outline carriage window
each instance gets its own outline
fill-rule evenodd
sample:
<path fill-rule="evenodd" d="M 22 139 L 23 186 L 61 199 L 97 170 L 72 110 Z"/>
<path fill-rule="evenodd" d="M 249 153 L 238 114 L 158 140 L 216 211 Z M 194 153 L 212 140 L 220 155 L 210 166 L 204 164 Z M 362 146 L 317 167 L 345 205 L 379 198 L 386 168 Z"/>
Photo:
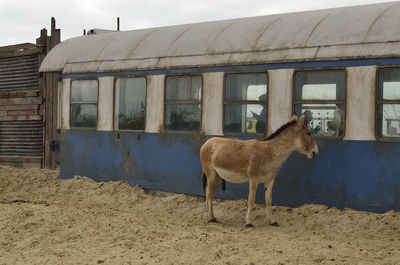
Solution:
<path fill-rule="evenodd" d="M 229 133 L 235 133 L 264 134 L 266 129 L 267 89 L 267 73 L 248 73 L 246 74 L 229 74 L 225 75 L 224 117 L 224 132 Z"/>
<path fill-rule="evenodd" d="M 297 115 L 305 114 L 305 125 L 310 128 L 312 135 L 323 137 L 327 136 L 337 138 L 344 136 L 345 122 L 345 89 L 346 79 L 344 70 L 321 70 L 317 71 L 299 71 L 295 73 L 294 96 L 294 109 Z"/>
<path fill-rule="evenodd" d="M 70 125 L 71 127 L 90 128 L 96 128 L 97 124 L 97 113 L 98 91 L 98 84 L 97 80 L 73 80 L 71 84 L 71 99 L 70 104 L 71 110 Z"/>
<path fill-rule="evenodd" d="M 378 77 L 377 109 L 377 134 L 378 138 L 390 138 L 400 140 L 400 68 L 384 68 L 379 70 Z"/>
<path fill-rule="evenodd" d="M 202 83 L 202 79 L 200 75 L 190 75 L 188 76 L 169 76 L 166 78 L 165 111 L 165 129 L 171 131 L 200 131 L 201 113 L 201 103 Z"/>
<path fill-rule="evenodd" d="M 145 119 L 146 97 L 146 80 L 143 76 L 138 78 L 120 78 L 116 79 L 115 86 L 115 96 L 114 119 L 114 128 L 117 130 L 144 130 L 145 126 Z"/>

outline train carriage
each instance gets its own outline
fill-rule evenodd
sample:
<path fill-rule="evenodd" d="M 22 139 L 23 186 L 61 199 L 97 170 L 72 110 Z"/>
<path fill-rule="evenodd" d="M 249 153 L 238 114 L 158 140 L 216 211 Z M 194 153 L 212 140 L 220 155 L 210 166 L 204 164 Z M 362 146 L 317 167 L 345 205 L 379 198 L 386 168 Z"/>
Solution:
<path fill-rule="evenodd" d="M 200 147 L 209 136 L 223 136 L 243 139 L 260 138 L 273 132 L 289 120 L 293 112 L 306 115 L 306 123 L 319 143 L 320 156 L 310 162 L 294 152 L 279 173 L 274 188 L 274 204 L 296 206 L 306 203 L 320 203 L 341 208 L 346 207 L 373 211 L 400 210 L 400 68 L 400 1 L 378 4 L 264 16 L 83 36 L 67 40 L 59 44 L 47 55 L 40 68 L 41 72 L 59 72 L 59 124 L 58 155 L 61 177 L 70 178 L 82 174 L 98 181 L 126 180 L 131 184 L 145 188 L 199 195 L 204 195 L 201 183 Z M 248 184 L 227 184 L 226 191 L 218 191 L 215 196 L 223 198 L 247 198 Z M 257 201 L 263 201 L 263 192 L 258 192 Z"/>

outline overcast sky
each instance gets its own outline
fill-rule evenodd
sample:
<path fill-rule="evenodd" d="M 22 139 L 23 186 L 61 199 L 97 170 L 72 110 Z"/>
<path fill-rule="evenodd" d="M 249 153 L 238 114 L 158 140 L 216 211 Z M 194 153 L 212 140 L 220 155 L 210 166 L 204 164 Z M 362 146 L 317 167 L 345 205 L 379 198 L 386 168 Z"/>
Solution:
<path fill-rule="evenodd" d="M 109 29 L 116 29 L 116 18 L 120 17 L 121 30 L 128 30 L 200 22 L 211 21 L 235 18 L 301 11 L 386 2 L 393 2 L 386 0 L 263 0 L 250 0 L 246 1 L 230 0 L 117 0 L 0 0 L 0 46 L 12 45 L 27 42 L 34 43 L 39 36 L 41 28 L 46 28 L 50 31 L 50 18 L 55 16 L 57 28 L 61 29 L 61 40 L 63 40 L 82 35 L 84 29 L 89 30 L 94 28 Z"/>

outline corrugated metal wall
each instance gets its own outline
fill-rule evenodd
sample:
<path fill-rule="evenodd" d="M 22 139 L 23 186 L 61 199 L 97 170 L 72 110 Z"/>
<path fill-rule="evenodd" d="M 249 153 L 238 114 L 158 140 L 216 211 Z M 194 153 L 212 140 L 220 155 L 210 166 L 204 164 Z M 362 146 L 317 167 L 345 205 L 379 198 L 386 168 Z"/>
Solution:
<path fill-rule="evenodd" d="M 17 57 L 5 58 L 0 58 L 0 92 L 12 91 L 16 91 L 37 90 L 39 85 L 38 66 L 38 54 L 33 54 L 35 55 L 30 55 Z"/>
<path fill-rule="evenodd" d="M 43 126 L 42 121 L 4 121 L 0 123 L 0 156 L 7 156 L 30 157 L 42 157 L 43 131 Z"/>
<path fill-rule="evenodd" d="M 56 28 L 55 18 L 51 18 L 51 33 L 49 37 L 45 28 L 40 31 L 40 37 L 36 39 L 36 44 L 24 43 L 0 47 L 0 164 L 22 167 L 35 167 L 56 168 L 56 154 L 49 144 L 56 140 L 57 132 L 57 105 L 58 73 L 45 73 L 40 75 L 38 71 L 41 63 L 48 52 L 60 42 L 60 30 Z"/>
<path fill-rule="evenodd" d="M 18 45 L 5 47 L 0 47 L 0 163 L 3 164 L 19 166 L 24 166 L 29 162 L 29 166 L 40 167 L 43 159 L 43 119 L 41 113 L 41 105 L 43 101 L 40 86 L 40 80 L 38 71 L 40 56 L 44 49 L 33 44 L 22 44 Z"/>

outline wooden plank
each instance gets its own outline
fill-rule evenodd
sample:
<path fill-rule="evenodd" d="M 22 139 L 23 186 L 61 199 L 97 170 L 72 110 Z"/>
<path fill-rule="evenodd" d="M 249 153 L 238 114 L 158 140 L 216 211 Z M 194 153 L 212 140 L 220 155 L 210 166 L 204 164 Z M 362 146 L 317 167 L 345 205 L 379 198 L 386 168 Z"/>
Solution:
<path fill-rule="evenodd" d="M 37 97 L 39 95 L 39 91 L 37 90 L 33 90 L 31 91 L 22 91 L 4 92 L 0 92 L 0 99 L 15 98 L 33 97 Z"/>
<path fill-rule="evenodd" d="M 8 116 L 27 116 L 36 115 L 38 114 L 38 110 L 9 110 L 11 111 L 7 111 Z M 2 116 L 1 114 L 0 116 Z"/>
<path fill-rule="evenodd" d="M 37 46 L 37 45 L 30 43 L 22 43 L 20 44 L 4 46 L 0 47 L 0 53 L 14 51 L 18 50 L 22 50 L 36 48 Z"/>
<path fill-rule="evenodd" d="M 0 117 L 0 121 L 16 121 L 33 120 L 42 120 L 42 116 L 40 115 L 31 115 L 29 116 L 12 116 Z"/>
<path fill-rule="evenodd" d="M 0 111 L 17 110 L 34 110 L 38 111 L 39 109 L 39 105 L 1 105 L 0 107 Z"/>
<path fill-rule="evenodd" d="M 9 166 L 19 168 L 41 168 L 41 163 L 39 162 L 38 164 L 37 162 L 33 163 L 15 162 L 1 162 L 0 160 L 0 165 L 5 166 Z"/>
<path fill-rule="evenodd" d="M 37 163 L 41 161 L 41 158 L 37 157 L 16 157 L 4 156 L 0 156 L 0 161 L 3 162 L 20 162 L 33 163 Z"/>
<path fill-rule="evenodd" d="M 37 54 L 39 54 L 43 52 L 43 47 L 37 47 L 33 49 L 30 49 L 19 51 L 10 52 L 0 53 L 0 58 L 16 57 L 21 56 Z"/>
<path fill-rule="evenodd" d="M 17 105 L 22 104 L 27 105 L 38 104 L 42 104 L 43 101 L 41 97 L 29 97 L 25 98 L 16 98 L 4 99 L 0 99 L 0 105 Z"/>

